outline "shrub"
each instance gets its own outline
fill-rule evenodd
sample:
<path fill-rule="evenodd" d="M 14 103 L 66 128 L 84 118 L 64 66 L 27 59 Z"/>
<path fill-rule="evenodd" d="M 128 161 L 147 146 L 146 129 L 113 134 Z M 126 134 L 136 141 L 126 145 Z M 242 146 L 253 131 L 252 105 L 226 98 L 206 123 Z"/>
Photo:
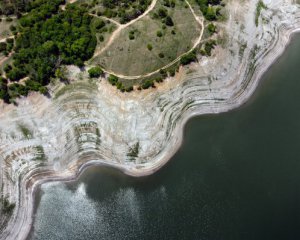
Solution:
<path fill-rule="evenodd" d="M 94 67 L 88 70 L 89 76 L 92 78 L 97 78 L 101 76 L 103 74 L 103 70 L 98 66 Z"/>
<path fill-rule="evenodd" d="M 8 45 L 4 42 L 0 42 L 0 52 L 4 52 L 6 50 L 7 46 Z"/>
<path fill-rule="evenodd" d="M 169 16 L 167 16 L 165 22 L 167 26 L 174 26 L 174 23 L 171 17 Z"/>
<path fill-rule="evenodd" d="M 154 87 L 154 83 L 153 80 L 147 80 L 142 84 L 141 88 L 143 89 L 147 89 L 151 87 Z"/>
<path fill-rule="evenodd" d="M 157 55 L 161 58 L 164 58 L 164 53 L 159 53 L 159 55 Z"/>
<path fill-rule="evenodd" d="M 185 65 L 186 65 L 197 60 L 196 54 L 195 51 L 190 52 L 192 53 L 185 54 L 185 55 L 181 57 L 180 62 L 180 64 Z"/>
<path fill-rule="evenodd" d="M 216 32 L 216 26 L 212 23 L 210 23 L 207 27 L 208 30 L 210 34 L 212 34 Z"/>
<path fill-rule="evenodd" d="M 118 77 L 114 75 L 110 75 L 108 78 L 108 80 L 112 85 L 116 85 L 117 84 L 119 79 L 118 78 Z"/>

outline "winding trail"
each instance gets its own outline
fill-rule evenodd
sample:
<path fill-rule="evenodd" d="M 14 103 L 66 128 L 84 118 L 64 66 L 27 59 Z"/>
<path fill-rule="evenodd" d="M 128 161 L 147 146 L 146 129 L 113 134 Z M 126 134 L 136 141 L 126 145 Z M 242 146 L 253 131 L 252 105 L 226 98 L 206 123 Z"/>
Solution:
<path fill-rule="evenodd" d="M 13 52 L 10 52 L 8 56 L 6 56 L 2 59 L 0 59 L 0 66 L 7 60 L 12 56 Z M 13 36 L 8 36 L 10 37 L 5 37 L 7 38 L 0 39 L 0 43 L 3 42 L 4 42 L 8 39 L 11 39 L 15 37 Z"/>
<path fill-rule="evenodd" d="M 93 59 L 94 58 L 99 55 L 107 49 L 112 43 L 122 30 L 128 27 L 133 24 L 137 21 L 144 17 L 151 11 L 152 11 L 155 6 L 157 2 L 157 0 L 153 0 L 148 8 L 143 14 L 127 23 L 126 24 L 122 24 L 118 23 L 117 25 L 119 26 L 113 33 L 109 39 L 107 43 L 104 47 L 105 48 L 100 49 L 94 53 Z"/>
<path fill-rule="evenodd" d="M 122 25 L 123 24 L 121 24 L 115 20 L 110 18 L 108 18 L 104 16 L 99 16 L 95 14 L 90 13 L 89 15 L 97 18 L 103 19 L 109 21 L 113 23 L 119 27 Z"/>
<path fill-rule="evenodd" d="M 149 73 L 143 75 L 139 75 L 131 76 L 119 74 L 113 71 L 111 71 L 104 69 L 103 70 L 105 73 L 114 75 L 120 78 L 131 80 L 147 77 L 159 72 L 161 69 L 165 69 L 171 66 L 177 62 L 185 55 L 190 53 L 200 44 L 204 31 L 204 19 L 196 15 L 196 14 L 190 3 L 186 0 L 185 1 L 186 3 L 190 9 L 195 19 L 201 27 L 201 31 L 199 36 L 197 40 L 189 51 L 182 54 L 178 56 L 178 57 L 168 64 L 156 70 Z M 137 18 L 131 21 L 126 24 L 120 24 L 116 31 L 112 34 L 110 38 L 104 48 L 103 48 L 98 51 L 96 51 L 93 57 L 94 58 L 99 55 L 107 49 L 112 43 L 121 31 L 125 28 L 131 25 L 148 14 L 155 6 L 157 2 L 157 0 L 153 0 L 149 8 L 141 15 Z"/>

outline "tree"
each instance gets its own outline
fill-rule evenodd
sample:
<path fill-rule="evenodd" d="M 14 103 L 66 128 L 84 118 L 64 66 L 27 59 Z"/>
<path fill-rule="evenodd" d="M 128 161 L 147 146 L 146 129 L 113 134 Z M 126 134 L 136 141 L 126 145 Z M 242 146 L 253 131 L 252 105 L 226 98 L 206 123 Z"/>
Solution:
<path fill-rule="evenodd" d="M 190 52 L 192 53 L 185 54 L 185 55 L 181 57 L 180 62 L 180 64 L 185 65 L 186 65 L 197 60 L 197 57 L 195 51 Z"/>
<path fill-rule="evenodd" d="M 161 31 L 157 31 L 156 35 L 159 37 L 162 37 L 163 35 Z"/>
<path fill-rule="evenodd" d="M 103 74 L 103 70 L 98 66 L 94 67 L 88 70 L 89 76 L 92 78 L 97 78 L 101 76 Z"/>
<path fill-rule="evenodd" d="M 117 76 L 113 75 L 109 75 L 108 80 L 112 85 L 116 85 L 117 84 L 119 79 L 118 78 Z"/>
<path fill-rule="evenodd" d="M 167 16 L 165 22 L 166 25 L 169 26 L 174 26 L 174 23 L 171 17 L 169 16 Z"/>
<path fill-rule="evenodd" d="M 205 15 L 206 19 L 210 21 L 216 20 L 216 12 L 213 6 L 208 6 L 207 11 Z"/>
<path fill-rule="evenodd" d="M 6 51 L 7 45 L 8 44 L 4 42 L 0 42 L 0 52 L 2 52 Z"/>
<path fill-rule="evenodd" d="M 162 18 L 163 18 L 167 17 L 168 11 L 164 8 L 159 8 L 158 12 L 158 16 Z"/>

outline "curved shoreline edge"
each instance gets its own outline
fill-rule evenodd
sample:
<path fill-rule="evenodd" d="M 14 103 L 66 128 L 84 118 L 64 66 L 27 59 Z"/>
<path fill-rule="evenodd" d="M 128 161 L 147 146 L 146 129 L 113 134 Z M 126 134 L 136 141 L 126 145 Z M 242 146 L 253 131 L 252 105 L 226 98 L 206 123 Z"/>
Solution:
<path fill-rule="evenodd" d="M 24 181 L 20 183 L 20 193 L 19 197 L 23 207 L 18 206 L 7 227 L 0 237 L 0 239 L 26 239 L 32 227 L 35 201 L 35 194 L 37 190 L 42 184 L 53 181 L 76 181 L 84 170 L 93 166 L 106 166 L 118 169 L 127 175 L 138 177 L 150 175 L 162 168 L 173 156 L 177 151 L 181 145 L 183 140 L 184 126 L 190 118 L 201 115 L 210 114 L 217 114 L 226 112 L 240 107 L 249 100 L 257 88 L 263 75 L 274 62 L 282 55 L 295 33 L 300 31 L 300 23 L 293 29 L 285 29 L 279 33 L 279 40 L 272 48 L 268 49 L 267 54 L 262 58 L 265 64 L 258 66 L 252 74 L 251 78 L 246 87 L 239 95 L 222 102 L 213 103 L 208 105 L 195 107 L 184 112 L 181 116 L 176 126 L 171 135 L 174 140 L 168 144 L 161 154 L 148 164 L 144 165 L 144 167 L 139 169 L 135 167 L 112 163 L 102 160 L 96 160 L 92 158 L 82 164 L 75 163 L 66 170 L 61 172 L 56 172 L 47 168 L 43 168 L 35 169 L 23 176 Z"/>

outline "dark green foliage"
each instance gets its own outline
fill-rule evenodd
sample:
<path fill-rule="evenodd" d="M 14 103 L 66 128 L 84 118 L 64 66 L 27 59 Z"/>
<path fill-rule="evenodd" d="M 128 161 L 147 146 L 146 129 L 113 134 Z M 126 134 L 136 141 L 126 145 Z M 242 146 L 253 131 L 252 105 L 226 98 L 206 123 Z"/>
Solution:
<path fill-rule="evenodd" d="M 159 83 L 163 82 L 163 78 L 161 77 L 157 77 L 154 81 L 158 83 Z"/>
<path fill-rule="evenodd" d="M 112 85 L 116 85 L 117 84 L 119 79 L 118 78 L 118 77 L 114 75 L 110 75 L 108 78 L 108 80 Z"/>
<path fill-rule="evenodd" d="M 164 58 L 164 53 L 159 53 L 159 57 L 162 58 Z"/>
<path fill-rule="evenodd" d="M 162 37 L 163 35 L 164 34 L 160 31 L 156 31 L 158 32 L 156 33 L 157 37 Z"/>
<path fill-rule="evenodd" d="M 7 17 L 6 20 L 6 22 L 12 22 L 14 20 L 10 17 Z"/>
<path fill-rule="evenodd" d="M 130 33 L 129 34 L 129 38 L 130 40 L 134 40 L 135 38 L 134 34 Z"/>
<path fill-rule="evenodd" d="M 147 44 L 147 49 L 150 51 L 152 51 L 153 47 L 151 44 Z"/>
<path fill-rule="evenodd" d="M 168 11 L 164 8 L 159 8 L 158 13 L 157 13 L 160 18 L 164 18 L 167 17 L 168 13 Z"/>
<path fill-rule="evenodd" d="M 174 23 L 171 17 L 169 16 L 167 16 L 165 20 L 165 24 L 168 26 L 174 26 Z"/>
<path fill-rule="evenodd" d="M 267 9 L 267 7 L 262 0 L 259 0 L 256 7 L 255 22 L 256 27 L 257 27 L 259 23 L 259 19 L 261 12 L 263 9 Z"/>
<path fill-rule="evenodd" d="M 105 20 L 104 22 L 102 19 L 100 19 L 96 18 L 93 22 L 93 23 L 92 25 L 95 31 L 98 31 L 106 26 Z"/>
<path fill-rule="evenodd" d="M 103 0 L 102 3 L 104 9 L 102 12 L 98 12 L 97 14 L 106 16 L 107 18 L 119 17 L 122 24 L 126 23 L 136 18 L 145 12 L 151 2 L 151 0 Z M 90 7 L 94 7 L 92 3 Z"/>
<path fill-rule="evenodd" d="M 211 35 L 215 33 L 216 31 L 216 26 L 212 23 L 210 23 L 207 27 L 208 30 Z"/>
<path fill-rule="evenodd" d="M 2 206 L 2 210 L 3 214 L 12 214 L 13 211 L 15 207 L 15 203 L 10 203 L 8 199 L 9 198 L 3 198 L 5 199 L 1 199 Z"/>
<path fill-rule="evenodd" d="M 154 81 L 150 79 L 148 80 L 146 80 L 141 86 L 142 89 L 147 89 L 151 87 L 154 87 Z"/>
<path fill-rule="evenodd" d="M 0 97 L 3 101 L 4 99 L 4 102 L 8 103 L 9 102 L 9 98 L 7 86 L 8 81 L 4 78 L 0 76 Z"/>
<path fill-rule="evenodd" d="M 17 67 L 12 68 L 7 74 L 7 77 L 12 81 L 17 81 L 25 77 L 27 74 L 25 70 Z"/>
<path fill-rule="evenodd" d="M 167 77 L 167 73 L 166 70 L 162 69 L 161 68 L 159 72 L 162 78 L 166 78 Z"/>
<path fill-rule="evenodd" d="M 197 61 L 197 59 L 196 52 L 194 51 L 190 52 L 192 53 L 185 54 L 182 58 L 181 56 L 180 63 L 180 64 L 185 65 L 186 65 L 192 62 Z"/>
<path fill-rule="evenodd" d="M 217 44 L 215 40 L 209 40 L 209 41 L 205 43 L 204 50 L 204 52 L 203 53 L 208 56 L 211 56 L 211 52 Z"/>
<path fill-rule="evenodd" d="M 25 86 L 21 84 L 15 83 L 8 85 L 8 92 L 10 99 L 10 101 L 21 96 L 27 96 L 29 91 L 28 87 Z"/>
<path fill-rule="evenodd" d="M 201 10 L 205 18 L 210 21 L 216 20 L 218 16 L 219 12 L 217 11 L 216 10 L 215 5 L 220 5 L 222 1 L 220 0 L 196 0 L 196 1 L 200 7 Z"/>
<path fill-rule="evenodd" d="M 6 74 L 7 73 L 12 69 L 12 66 L 8 64 L 4 66 L 4 70 Z"/>
<path fill-rule="evenodd" d="M 104 41 L 104 36 L 102 35 L 99 36 L 99 41 L 102 42 Z"/>
<path fill-rule="evenodd" d="M 138 157 L 139 150 L 140 146 L 139 147 L 139 142 L 137 142 L 134 146 L 129 148 L 129 153 L 128 151 L 127 156 L 132 158 L 133 159 L 137 157 Z"/>
<path fill-rule="evenodd" d="M 65 2 L 62 0 L 55 0 L 51 1 L 43 0 L 37 0 L 30 3 L 27 8 L 31 11 L 27 14 L 20 18 L 20 34 L 17 35 L 15 43 L 15 53 L 13 56 L 13 66 L 11 70 L 9 67 L 5 70 L 9 79 L 13 81 L 17 81 L 27 75 L 31 80 L 25 86 L 17 84 L 9 85 L 9 95 L 13 98 L 23 95 L 27 95 L 30 90 L 37 91 L 45 93 L 47 88 L 43 87 L 48 84 L 51 77 L 54 77 L 56 69 L 63 64 L 74 64 L 80 66 L 93 55 L 96 44 L 96 38 L 92 33 L 91 21 L 93 17 L 88 14 L 86 9 L 73 5 L 67 5 L 66 11 L 59 11 L 59 5 Z M 102 20 L 97 22 L 92 26 L 96 29 L 101 28 L 105 25 Z"/>
<path fill-rule="evenodd" d="M 99 66 L 95 66 L 97 67 L 94 67 L 90 69 L 89 70 L 88 72 L 90 77 L 92 78 L 96 78 L 100 77 L 103 73 L 103 71 Z"/>
<path fill-rule="evenodd" d="M 10 28 L 10 31 L 15 32 L 17 30 L 16 26 L 12 25 L 8 28 Z"/>
<path fill-rule="evenodd" d="M 164 0 L 163 5 L 167 7 L 170 7 L 174 8 L 176 4 L 174 0 L 169 1 L 171 0 Z"/>
<path fill-rule="evenodd" d="M 8 44 L 4 42 L 0 42 L 0 52 L 2 52 L 6 51 L 7 45 Z"/>

